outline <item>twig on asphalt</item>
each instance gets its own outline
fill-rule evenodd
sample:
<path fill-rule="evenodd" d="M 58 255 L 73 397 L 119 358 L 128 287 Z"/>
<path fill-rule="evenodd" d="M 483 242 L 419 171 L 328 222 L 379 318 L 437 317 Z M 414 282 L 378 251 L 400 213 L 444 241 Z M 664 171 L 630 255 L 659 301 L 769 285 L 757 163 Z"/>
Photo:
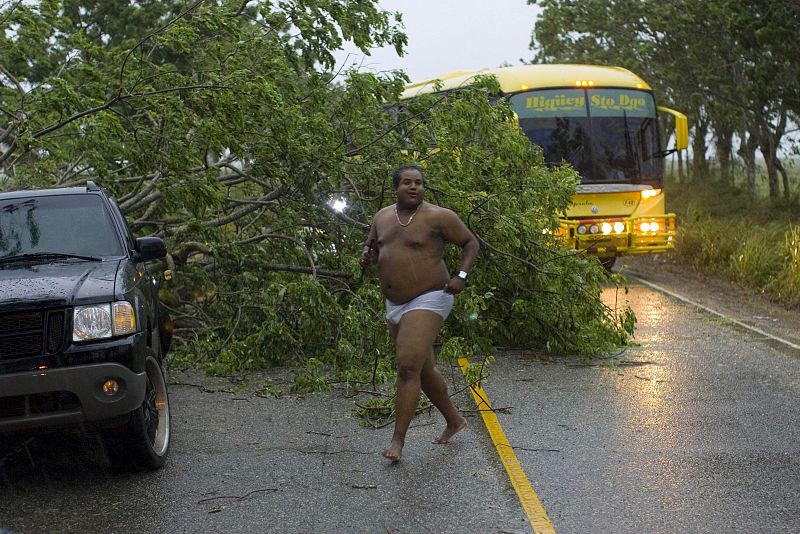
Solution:
<path fill-rule="evenodd" d="M 199 504 L 210 501 L 220 499 L 229 499 L 242 500 L 257 492 L 274 491 L 279 491 L 279 488 L 264 488 L 250 491 L 245 494 L 241 496 L 221 496 L 211 497 L 199 500 L 198 503 Z"/>
<path fill-rule="evenodd" d="M 419 424 L 415 425 L 410 425 L 409 428 L 417 428 L 434 425 L 436 423 L 432 422 L 428 422 L 428 423 Z"/>
<path fill-rule="evenodd" d="M 506 414 L 512 414 L 511 410 L 513 410 L 513 406 L 508 406 L 507 407 L 493 408 L 489 409 L 485 408 L 479 409 L 462 409 L 460 410 L 462 414 L 467 413 L 495 412 L 496 413 L 498 412 Z"/>
<path fill-rule="evenodd" d="M 345 449 L 333 451 L 313 450 L 303 450 L 293 449 L 300 453 L 308 454 L 332 455 L 349 453 L 354 454 L 370 455 L 374 452 L 368 452 L 355 450 Z"/>
<path fill-rule="evenodd" d="M 516 450 L 520 450 L 528 452 L 561 452 L 560 449 L 556 449 L 534 448 L 528 448 L 517 446 L 512 446 L 511 448 Z"/>

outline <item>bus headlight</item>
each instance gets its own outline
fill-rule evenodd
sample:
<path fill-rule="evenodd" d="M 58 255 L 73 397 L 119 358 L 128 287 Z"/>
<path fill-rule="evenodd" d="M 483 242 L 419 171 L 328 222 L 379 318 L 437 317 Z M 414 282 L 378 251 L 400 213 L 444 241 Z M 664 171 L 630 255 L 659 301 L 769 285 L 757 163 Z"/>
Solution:
<path fill-rule="evenodd" d="M 612 226 L 611 224 L 607 222 L 603 222 L 601 226 L 602 234 L 606 235 L 610 234 L 612 230 Z"/>
<path fill-rule="evenodd" d="M 596 234 L 599 232 L 599 228 L 598 225 L 594 224 L 592 224 L 589 228 L 589 232 L 592 234 Z"/>
<path fill-rule="evenodd" d="M 658 221 L 653 220 L 653 221 L 642 222 L 639 227 L 642 233 L 657 233 L 660 229 L 660 225 Z"/>
<path fill-rule="evenodd" d="M 614 224 L 614 231 L 618 234 L 622 233 L 625 229 L 625 225 L 624 223 L 620 221 L 616 221 Z"/>
<path fill-rule="evenodd" d="M 641 195 L 642 199 L 645 199 L 653 197 L 658 195 L 661 191 L 660 189 L 647 189 L 642 191 L 641 190 Z"/>
<path fill-rule="evenodd" d="M 586 234 L 587 230 L 586 226 L 582 225 L 579 225 L 577 229 L 577 233 L 581 235 L 582 235 Z"/>

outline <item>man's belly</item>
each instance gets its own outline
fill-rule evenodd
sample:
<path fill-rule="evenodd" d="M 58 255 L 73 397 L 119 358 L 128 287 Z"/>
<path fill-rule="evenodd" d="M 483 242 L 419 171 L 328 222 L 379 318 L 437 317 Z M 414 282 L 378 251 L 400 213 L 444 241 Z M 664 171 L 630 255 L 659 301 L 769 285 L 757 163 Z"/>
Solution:
<path fill-rule="evenodd" d="M 423 255 L 408 253 L 388 253 L 382 250 L 378 261 L 379 275 L 382 291 L 385 297 L 396 304 L 402 304 L 427 291 L 434 289 L 443 289 L 449 278 L 447 269 L 442 259 L 434 260 Z"/>

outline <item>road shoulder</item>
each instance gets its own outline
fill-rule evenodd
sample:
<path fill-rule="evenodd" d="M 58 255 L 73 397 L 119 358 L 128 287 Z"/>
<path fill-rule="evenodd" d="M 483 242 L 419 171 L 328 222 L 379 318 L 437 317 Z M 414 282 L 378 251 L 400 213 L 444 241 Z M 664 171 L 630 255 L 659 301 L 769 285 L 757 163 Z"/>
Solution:
<path fill-rule="evenodd" d="M 673 260 L 667 255 L 642 256 L 626 257 L 619 259 L 614 270 L 622 274 L 639 278 L 685 297 L 701 305 L 715 310 L 724 315 L 800 346 L 800 310 L 787 308 L 770 300 L 768 296 L 756 290 L 744 287 L 721 277 L 706 275 Z M 636 283 L 633 277 L 631 283 Z"/>

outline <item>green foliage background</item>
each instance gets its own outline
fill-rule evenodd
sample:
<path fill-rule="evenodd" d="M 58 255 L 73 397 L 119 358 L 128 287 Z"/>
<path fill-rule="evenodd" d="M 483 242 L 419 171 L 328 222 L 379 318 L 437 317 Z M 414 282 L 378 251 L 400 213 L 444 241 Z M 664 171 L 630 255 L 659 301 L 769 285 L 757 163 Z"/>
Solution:
<path fill-rule="evenodd" d="M 755 289 L 789 308 L 800 308 L 800 198 L 779 202 L 763 200 L 753 203 L 744 189 L 729 186 L 716 175 L 705 179 L 681 184 L 673 184 L 668 189 L 669 201 L 680 218 L 674 258 L 699 271 L 728 278 L 743 286 Z"/>
<path fill-rule="evenodd" d="M 373 271 L 362 273 L 356 262 L 373 213 L 394 200 L 389 174 L 397 164 L 418 161 L 426 168 L 430 201 L 455 209 L 481 240 L 483 252 L 445 332 L 463 355 L 484 355 L 500 344 L 561 352 L 594 354 L 626 342 L 636 321 L 629 309 L 610 310 L 598 297 L 608 277 L 595 260 L 560 248 L 550 235 L 578 180 L 571 168 L 546 169 L 540 153 L 517 129 L 507 106 L 486 97 L 498 89 L 491 78 L 459 93 L 429 96 L 392 108 L 406 80 L 403 74 L 334 73 L 332 52 L 348 38 L 364 49 L 389 43 L 401 50 L 406 41 L 394 15 L 379 10 L 373 1 L 287 0 L 276 3 L 214 0 L 150 2 L 45 0 L 0 4 L 0 177 L 3 189 L 80 185 L 89 179 L 99 181 L 115 195 L 137 234 L 157 234 L 169 242 L 163 297 L 178 325 L 178 360 L 222 373 L 285 364 L 300 366 L 297 390 L 318 389 L 333 380 L 378 381 L 389 372 L 392 350 L 383 319 L 383 304 Z M 330 207 L 334 199 L 346 199 L 348 208 L 341 214 Z M 455 265 L 457 251 L 450 251 L 450 266 Z"/>

